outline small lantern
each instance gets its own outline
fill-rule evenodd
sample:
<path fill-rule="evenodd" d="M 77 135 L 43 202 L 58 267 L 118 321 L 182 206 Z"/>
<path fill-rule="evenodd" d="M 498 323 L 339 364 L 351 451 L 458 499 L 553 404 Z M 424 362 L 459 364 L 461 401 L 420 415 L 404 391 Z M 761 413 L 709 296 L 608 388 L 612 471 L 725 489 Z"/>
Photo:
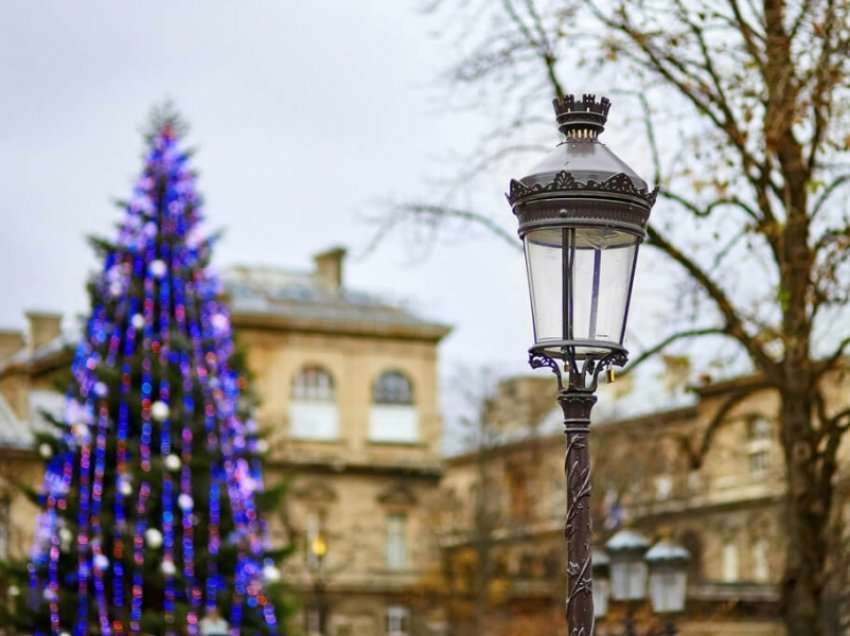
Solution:
<path fill-rule="evenodd" d="M 556 358 L 574 360 L 607 358 L 618 365 L 625 362 L 623 343 L 639 245 L 645 237 L 645 228 L 658 190 L 649 191 L 646 182 L 597 139 L 603 130 L 610 106 L 609 99 L 586 94 L 580 102 L 569 95 L 554 102 L 559 128 L 566 138 L 528 176 L 511 182 L 507 197 L 519 222 L 519 234 L 524 244 L 534 326 L 534 352 Z"/>
<path fill-rule="evenodd" d="M 646 595 L 647 575 L 648 568 L 644 556 L 650 546 L 649 540 L 638 532 L 628 529 L 624 529 L 619 531 L 605 544 L 610 557 L 611 578 L 612 582 L 611 593 L 614 599 L 620 601 L 638 601 L 644 599 Z"/>
<path fill-rule="evenodd" d="M 603 550 L 594 549 L 592 552 L 592 565 L 593 585 L 592 589 L 594 613 L 594 618 L 602 618 L 607 614 L 610 595 L 610 560 L 607 554 Z"/>
<path fill-rule="evenodd" d="M 688 568 L 690 559 L 690 554 L 687 549 L 670 541 L 662 540 L 650 549 L 646 556 L 650 571 L 650 596 L 654 611 L 659 614 L 678 613 L 684 610 L 686 597 Z"/>

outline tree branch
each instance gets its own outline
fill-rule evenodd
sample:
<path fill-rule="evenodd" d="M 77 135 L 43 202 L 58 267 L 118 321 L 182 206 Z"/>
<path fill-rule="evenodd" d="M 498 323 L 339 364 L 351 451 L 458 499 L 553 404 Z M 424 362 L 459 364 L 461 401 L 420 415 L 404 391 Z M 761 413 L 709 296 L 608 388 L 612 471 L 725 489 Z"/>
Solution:
<path fill-rule="evenodd" d="M 474 211 L 447 206 L 412 202 L 414 203 L 388 204 L 388 215 L 379 221 L 379 227 L 364 249 L 364 255 L 372 252 L 385 237 L 404 221 L 405 217 L 412 217 L 415 223 L 427 224 L 434 228 L 443 220 L 457 220 L 481 227 L 517 251 L 522 252 L 522 245 L 515 235 L 507 231 L 489 217 Z"/>
<path fill-rule="evenodd" d="M 736 391 L 726 398 L 703 431 L 698 447 L 694 449 L 690 438 L 684 434 L 679 441 L 688 456 L 691 469 L 696 471 L 701 467 L 704 460 L 711 447 L 714 436 L 722 425 L 726 423 L 729 413 L 745 399 L 756 391 L 768 387 L 767 383 L 758 383 Z"/>
<path fill-rule="evenodd" d="M 715 281 L 692 259 L 686 255 L 663 236 L 654 226 L 650 225 L 647 229 L 649 238 L 649 244 L 659 249 L 684 268 L 714 302 L 726 322 L 726 332 L 741 343 L 748 352 L 754 363 L 769 377 L 774 380 L 779 377 L 779 370 L 776 364 L 756 340 L 747 333 L 739 314 L 725 293 Z"/>
<path fill-rule="evenodd" d="M 710 215 L 715 209 L 725 206 L 735 207 L 743 211 L 753 220 L 758 224 L 760 221 L 760 216 L 754 209 L 737 197 L 726 197 L 715 200 L 703 207 L 670 190 L 664 188 L 658 193 L 663 197 L 678 203 L 698 217 L 704 218 Z"/>
<path fill-rule="evenodd" d="M 832 370 L 838 362 L 845 354 L 850 346 L 850 336 L 846 336 L 838 345 L 832 355 L 816 364 L 815 376 L 816 380 L 821 378 L 825 374 Z"/>
<path fill-rule="evenodd" d="M 723 327 L 708 327 L 685 330 L 672 334 L 653 346 L 641 352 L 622 372 L 623 375 L 630 372 L 645 361 L 677 341 L 685 339 L 711 335 L 728 335 Z"/>
<path fill-rule="evenodd" d="M 830 183 L 826 187 L 817 199 L 815 203 L 811 214 L 811 218 L 814 219 L 834 192 L 850 180 L 850 174 L 844 174 L 837 177 Z"/>

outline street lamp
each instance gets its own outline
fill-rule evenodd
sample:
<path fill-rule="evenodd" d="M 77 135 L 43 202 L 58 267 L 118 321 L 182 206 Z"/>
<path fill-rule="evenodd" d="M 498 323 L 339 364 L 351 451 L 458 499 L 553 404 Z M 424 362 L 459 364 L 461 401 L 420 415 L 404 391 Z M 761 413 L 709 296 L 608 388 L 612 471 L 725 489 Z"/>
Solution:
<path fill-rule="evenodd" d="M 311 562 L 315 569 L 313 581 L 314 585 L 315 608 L 315 615 L 308 618 L 308 631 L 319 636 L 326 636 L 326 628 L 327 616 L 323 573 L 323 566 L 327 551 L 327 543 L 322 533 L 317 533 L 310 543 L 309 548 L 312 559 Z"/>
<path fill-rule="evenodd" d="M 687 585 L 687 577 L 690 554 L 685 548 L 664 538 L 651 547 L 648 539 L 636 531 L 625 529 L 616 533 L 606 544 L 607 554 L 602 557 L 609 561 L 612 583 L 610 589 L 612 600 L 628 603 L 624 626 L 625 636 L 637 636 L 633 615 L 635 604 L 646 600 L 647 588 L 654 613 L 666 618 L 661 635 L 672 636 L 677 633 L 671 615 L 684 611 Z M 606 585 L 598 594 L 594 591 L 594 601 L 598 598 L 606 611 L 596 611 L 596 618 L 602 618 L 607 611 L 609 600 L 605 595 Z M 649 636 L 657 633 L 652 631 Z"/>
<path fill-rule="evenodd" d="M 612 595 L 615 600 L 622 601 L 639 601 L 645 599 L 645 593 L 648 570 L 648 565 L 643 559 L 650 545 L 649 540 L 637 532 L 627 529 L 618 532 L 610 539 L 606 545 L 611 561 L 611 566 L 613 583 L 612 588 Z"/>
<path fill-rule="evenodd" d="M 650 571 L 650 595 L 654 611 L 667 617 L 666 633 L 673 636 L 676 632 L 672 620 L 672 615 L 683 612 L 685 606 L 688 570 L 690 559 L 690 554 L 686 548 L 663 539 L 650 549 L 646 556 Z"/>
<path fill-rule="evenodd" d="M 558 376 L 558 400 L 564 410 L 566 438 L 567 512 L 566 533 L 568 559 L 566 616 L 570 635 L 591 636 L 593 629 L 592 566 L 588 434 L 598 377 L 603 370 L 624 365 L 628 356 L 623 344 L 638 251 L 658 189 L 650 191 L 645 181 L 597 139 L 604 128 L 610 106 L 609 99 L 586 95 L 579 101 L 572 94 L 554 101 L 557 123 L 565 138 L 527 177 L 511 181 L 507 197 L 519 222 L 519 236 L 523 240 L 535 336 L 529 359 L 532 368 L 548 367 Z"/>

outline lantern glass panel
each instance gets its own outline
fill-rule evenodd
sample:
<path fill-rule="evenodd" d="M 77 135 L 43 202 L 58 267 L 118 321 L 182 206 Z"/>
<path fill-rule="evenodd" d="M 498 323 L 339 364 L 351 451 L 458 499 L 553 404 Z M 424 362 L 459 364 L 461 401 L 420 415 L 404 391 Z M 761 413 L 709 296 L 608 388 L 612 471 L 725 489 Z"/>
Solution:
<path fill-rule="evenodd" d="M 634 559 L 624 559 L 612 560 L 611 568 L 612 588 L 612 595 L 615 600 L 623 601 L 644 599 L 646 594 L 646 583 L 648 571 L 647 565 L 642 558 Z"/>
<path fill-rule="evenodd" d="M 598 355 L 606 352 L 611 345 L 618 346 L 622 344 L 626 315 L 631 289 L 635 259 L 639 238 L 629 233 L 604 227 L 556 227 L 530 231 L 524 239 L 534 326 L 535 345 L 551 346 L 550 353 L 557 353 L 563 341 L 581 341 L 575 348 L 578 355 Z"/>
<path fill-rule="evenodd" d="M 658 613 L 672 613 L 684 611 L 687 582 L 687 574 L 685 569 L 670 567 L 653 568 L 650 577 L 650 595 L 654 611 Z"/>

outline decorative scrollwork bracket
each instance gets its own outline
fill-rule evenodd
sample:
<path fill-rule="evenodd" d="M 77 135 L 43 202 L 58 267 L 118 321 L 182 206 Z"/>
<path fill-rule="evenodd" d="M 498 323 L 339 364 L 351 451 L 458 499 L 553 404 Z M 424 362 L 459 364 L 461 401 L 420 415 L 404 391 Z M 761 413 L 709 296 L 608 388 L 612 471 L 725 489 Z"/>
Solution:
<path fill-rule="evenodd" d="M 529 364 L 532 369 L 536 369 L 546 367 L 550 368 L 555 375 L 557 380 L 558 388 L 559 392 L 563 390 L 563 376 L 558 362 L 554 359 L 542 353 L 531 351 L 529 353 Z"/>

